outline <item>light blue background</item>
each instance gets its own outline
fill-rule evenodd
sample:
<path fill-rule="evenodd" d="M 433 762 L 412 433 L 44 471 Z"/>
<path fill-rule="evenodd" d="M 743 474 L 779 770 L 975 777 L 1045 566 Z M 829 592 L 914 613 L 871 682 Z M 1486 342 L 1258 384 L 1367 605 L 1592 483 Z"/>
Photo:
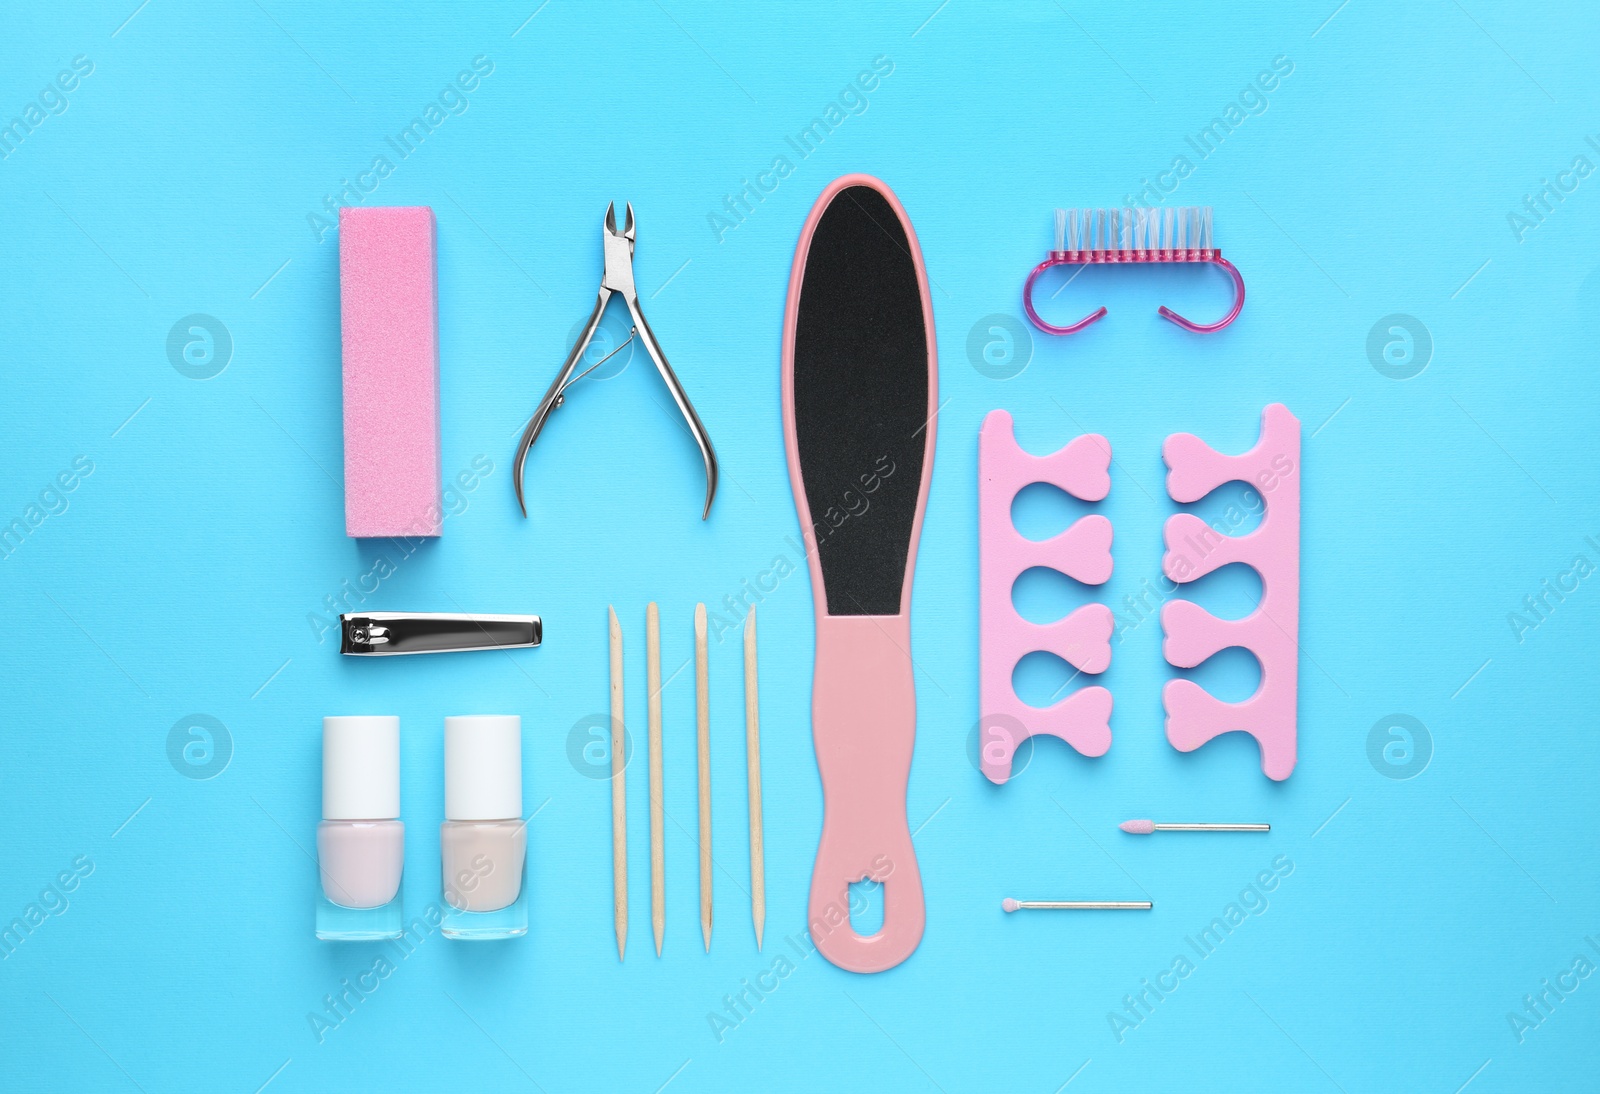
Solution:
<path fill-rule="evenodd" d="M 676 0 L 628 5 L 350 5 L 119 0 L 76 7 L 10 6 L 0 21 L 0 119 L 13 117 L 78 53 L 95 71 L 0 167 L 0 313 L 5 331 L 0 523 L 10 522 L 80 455 L 95 469 L 0 567 L 5 599 L 0 921 L 10 922 L 79 854 L 95 871 L 0 967 L 1 1087 L 79 1091 L 523 1090 L 1182 1090 L 1505 1091 L 1592 1089 L 1600 1052 L 1600 979 L 1589 978 L 1520 1042 L 1506 1019 L 1600 935 L 1593 655 L 1600 605 L 1592 577 L 1518 642 L 1506 616 L 1581 553 L 1600 563 L 1593 432 L 1600 178 L 1589 178 L 1519 243 L 1506 217 L 1600 132 L 1594 12 L 1486 2 L 1259 4 L 1223 15 L 1169 3 L 1104 12 L 1084 3 L 719 6 Z M 606 706 L 605 606 L 626 625 L 629 722 L 644 726 L 643 605 L 661 603 L 669 674 L 691 655 L 691 613 L 796 552 L 778 403 L 780 330 L 789 265 L 802 219 L 827 181 L 852 170 L 888 180 L 914 219 L 934 287 L 944 407 L 913 612 L 921 729 L 908 796 L 926 885 L 928 932 L 913 959 L 884 976 L 855 977 L 810 956 L 719 1043 L 707 1019 L 800 933 L 822 802 L 809 735 L 812 598 L 804 575 L 788 577 L 760 605 L 769 915 L 763 954 L 749 926 L 739 650 L 731 639 L 711 651 L 717 934 L 703 954 L 696 914 L 692 671 L 667 685 L 668 929 L 663 959 L 650 947 L 644 765 L 629 768 L 632 935 L 624 965 L 612 944 L 609 793 L 568 763 L 569 729 Z M 1181 756 L 1162 737 L 1160 627 L 1147 621 L 1115 648 L 1115 746 L 1093 762 L 1048 741 L 1011 786 L 990 787 L 968 760 L 977 702 L 975 437 L 985 412 L 1006 406 L 1035 452 L 1092 429 L 1114 444 L 1115 605 L 1157 574 L 1165 515 L 1160 441 L 1180 429 L 1241 452 L 1276 399 L 1305 423 L 1300 765 L 1286 785 L 1264 780 L 1252 741 L 1235 735 Z M 382 662 L 342 660 L 307 620 L 387 548 L 344 538 L 336 244 L 306 220 L 480 54 L 495 70 L 366 203 L 432 205 L 438 217 L 444 471 L 486 456 L 494 467 L 426 546 L 367 598 L 368 608 L 542 612 L 548 643 L 537 651 Z M 320 717 L 361 711 L 402 716 L 409 910 L 436 899 L 443 716 L 516 711 L 525 718 L 532 931 L 526 941 L 479 948 L 430 939 L 319 1044 L 306 1016 L 381 951 L 313 941 Z M 1218 241 L 1250 285 L 1243 318 L 1218 337 L 1189 336 L 1154 315 L 1160 302 L 1205 318 L 1224 306 L 1222 279 L 1197 269 L 1092 271 L 1047 305 L 1057 319 L 1109 304 L 1109 318 L 1073 339 L 1033 338 L 1015 379 L 982 376 L 967 352 L 1047 250 L 1054 206 L 1112 205 L 1186 153 L 1196 168 L 1168 202 L 1215 205 Z M 610 200 L 634 202 L 644 306 L 717 444 L 725 475 L 710 522 L 699 523 L 699 462 L 645 359 L 570 396 L 530 460 L 531 520 L 516 515 L 509 472 L 516 434 L 552 377 L 599 280 L 599 218 Z M 1227 942 L 1119 1042 L 1107 1019 L 1279 854 L 1295 869 Z M 846 122 L 719 244 L 708 218 L 880 54 L 895 68 Z M 192 312 L 216 317 L 235 343 L 226 371 L 202 383 L 168 362 L 167 333 Z M 1432 332 L 1426 371 L 1396 382 L 1368 360 L 1368 331 L 1400 312 Z M 168 762 L 168 731 L 194 712 L 227 726 L 232 760 L 209 781 Z M 1294 73 L 1207 159 L 1185 144 L 1280 54 Z M 1410 781 L 1368 757 L 1369 730 L 1396 712 L 1427 726 L 1431 762 Z M 1273 821 L 1270 837 L 1124 837 L 1115 823 L 1130 817 Z M 1152 914 L 1003 916 L 1000 898 L 1139 898 Z M 1230 698 L 1247 694 L 1254 668 L 1237 657 L 1200 675 Z M 1034 613 L 1090 598 L 1045 582 L 1023 598 Z M 1029 664 L 1024 689 L 1048 695 L 1066 674 Z M 1028 501 L 1024 523 L 1060 526 L 1063 506 Z M 1210 595 L 1241 610 L 1250 585 L 1223 578 Z"/>

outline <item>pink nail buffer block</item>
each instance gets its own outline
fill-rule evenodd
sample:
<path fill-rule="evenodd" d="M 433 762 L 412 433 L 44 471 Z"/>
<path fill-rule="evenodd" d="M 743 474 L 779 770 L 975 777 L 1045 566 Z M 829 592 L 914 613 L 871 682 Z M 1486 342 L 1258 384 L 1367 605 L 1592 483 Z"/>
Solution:
<path fill-rule="evenodd" d="M 1256 693 L 1240 703 L 1221 702 L 1189 679 L 1169 680 L 1163 691 L 1168 741 L 1185 753 L 1230 730 L 1250 733 L 1259 744 L 1263 772 L 1274 781 L 1287 779 L 1295 766 L 1297 751 L 1296 717 L 1298 668 L 1301 424 L 1282 403 L 1264 408 L 1259 443 L 1239 457 L 1221 454 L 1190 433 L 1173 434 L 1163 445 L 1169 495 L 1178 502 L 1191 504 L 1230 480 L 1247 483 L 1265 498 L 1266 512 L 1255 531 L 1238 537 L 1219 534 L 1193 513 L 1179 513 L 1166 521 L 1163 572 L 1176 583 L 1192 582 L 1231 563 L 1246 563 L 1257 570 L 1264 588 L 1257 609 L 1239 620 L 1222 620 L 1189 600 L 1172 599 L 1161 608 L 1165 658 L 1176 667 L 1195 667 L 1222 650 L 1236 645 L 1252 652 L 1260 663 L 1261 681 Z"/>
<path fill-rule="evenodd" d="M 1098 585 L 1108 581 L 1113 570 L 1111 521 L 1099 514 L 1084 516 L 1052 539 L 1034 542 L 1017 533 L 1011 518 L 1012 503 L 1022 489 L 1035 482 L 1052 484 L 1084 501 L 1102 501 L 1109 493 L 1110 444 L 1102 435 L 1083 435 L 1051 455 L 1034 456 L 1017 445 L 1011 414 L 999 408 L 984 418 L 979 441 L 980 700 L 980 764 L 983 774 L 998 785 L 1010 777 L 1014 752 L 1028 736 L 1042 733 L 1060 737 L 1085 756 L 1100 756 L 1110 748 L 1111 691 L 1097 684 L 1079 689 L 1062 701 L 1044 709 L 1032 707 L 1016 696 L 1011 678 L 1020 659 L 1034 651 L 1054 652 L 1086 674 L 1103 673 L 1110 664 L 1113 614 L 1104 603 L 1087 604 L 1054 623 L 1038 625 L 1021 618 L 1015 611 L 1011 590 L 1019 576 L 1032 567 L 1049 567 L 1085 584 Z"/>
<path fill-rule="evenodd" d="M 438 536 L 442 519 L 435 236 L 435 218 L 430 207 L 342 207 L 339 240 L 345 458 L 346 528 L 350 537 Z"/>

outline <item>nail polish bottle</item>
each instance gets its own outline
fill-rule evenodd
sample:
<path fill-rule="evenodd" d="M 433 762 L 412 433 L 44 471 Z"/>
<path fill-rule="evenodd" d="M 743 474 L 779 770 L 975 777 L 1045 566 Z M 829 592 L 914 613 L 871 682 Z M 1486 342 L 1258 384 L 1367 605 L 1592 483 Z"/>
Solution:
<path fill-rule="evenodd" d="M 441 933 L 449 939 L 492 940 L 523 936 L 528 931 L 525 877 L 526 835 L 522 810 L 521 718 L 515 715 L 451 716 L 445 719 L 445 818 L 441 831 L 444 909 Z"/>
<path fill-rule="evenodd" d="M 342 716 L 323 719 L 323 819 L 316 830 L 320 886 L 315 935 L 322 940 L 353 941 L 399 938 L 403 930 L 403 911 L 400 890 L 404 852 L 404 827 L 399 818 L 399 718 L 392 716 Z"/>

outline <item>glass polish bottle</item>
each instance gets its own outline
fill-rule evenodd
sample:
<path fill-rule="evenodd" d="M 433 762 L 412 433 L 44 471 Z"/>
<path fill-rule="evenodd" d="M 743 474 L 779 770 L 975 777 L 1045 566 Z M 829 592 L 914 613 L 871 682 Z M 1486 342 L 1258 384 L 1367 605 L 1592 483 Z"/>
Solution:
<path fill-rule="evenodd" d="M 445 820 L 441 827 L 441 853 L 444 908 L 441 932 L 447 938 L 466 940 L 493 940 L 523 936 L 527 931 L 527 901 L 525 880 L 526 832 L 522 814 L 521 718 L 515 715 L 450 716 L 445 719 Z"/>
<path fill-rule="evenodd" d="M 322 940 L 355 941 L 398 938 L 402 932 L 403 907 L 400 893 L 404 854 L 404 825 L 399 819 L 399 718 L 392 716 L 346 716 L 323 718 L 323 818 L 316 831 L 320 886 L 315 935 Z"/>

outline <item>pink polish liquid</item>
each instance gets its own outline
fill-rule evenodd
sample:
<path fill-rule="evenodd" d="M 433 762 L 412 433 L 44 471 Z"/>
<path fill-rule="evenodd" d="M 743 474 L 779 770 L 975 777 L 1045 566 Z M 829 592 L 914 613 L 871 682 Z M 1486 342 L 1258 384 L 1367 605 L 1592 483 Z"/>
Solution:
<path fill-rule="evenodd" d="M 316 920 L 317 937 L 324 940 L 351 941 L 397 938 L 402 932 L 403 909 L 400 894 L 404 855 L 404 827 L 399 818 L 399 719 L 391 716 L 325 717 L 323 732 L 323 819 L 316 830 L 320 889 Z"/>
<path fill-rule="evenodd" d="M 404 824 L 398 820 L 365 821 L 325 820 L 318 825 L 317 846 L 323 895 L 336 904 L 351 909 L 380 908 L 394 900 L 399 891 L 403 866 Z"/>

